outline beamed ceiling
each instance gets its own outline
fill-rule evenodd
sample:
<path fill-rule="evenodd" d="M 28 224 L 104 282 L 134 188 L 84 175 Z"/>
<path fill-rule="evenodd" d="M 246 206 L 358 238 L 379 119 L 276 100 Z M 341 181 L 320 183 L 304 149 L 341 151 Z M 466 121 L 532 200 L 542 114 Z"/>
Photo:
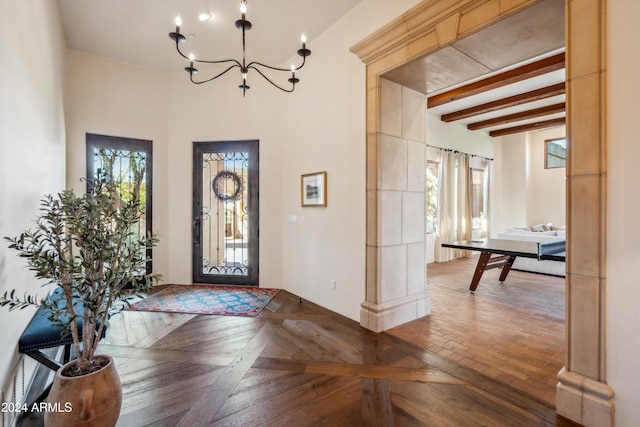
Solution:
<path fill-rule="evenodd" d="M 429 112 L 438 116 L 445 122 L 463 124 L 471 131 L 486 131 L 492 136 L 500 136 L 558 126 L 565 124 L 564 0 L 546 0 L 425 57 L 386 73 L 383 77 L 427 95 L 427 107 Z"/>

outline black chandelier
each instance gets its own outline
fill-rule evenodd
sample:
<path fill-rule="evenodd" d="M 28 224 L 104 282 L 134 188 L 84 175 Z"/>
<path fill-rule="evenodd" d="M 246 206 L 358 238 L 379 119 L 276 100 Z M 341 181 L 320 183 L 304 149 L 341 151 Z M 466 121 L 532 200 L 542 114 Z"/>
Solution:
<path fill-rule="evenodd" d="M 242 31 L 242 62 L 234 59 L 218 60 L 208 60 L 196 59 L 192 52 L 187 56 L 180 49 L 180 43 L 185 42 L 187 38 L 180 33 L 180 27 L 182 23 L 180 16 L 176 17 L 176 31 L 169 33 L 169 37 L 175 42 L 177 52 L 181 56 L 189 61 L 189 66 L 184 68 L 189 74 L 191 82 L 195 84 L 203 84 L 214 80 L 236 67 L 240 70 L 242 77 L 242 84 L 238 86 L 243 92 L 243 97 L 250 86 L 247 85 L 247 76 L 249 69 L 253 69 L 272 85 L 285 92 L 294 92 L 295 86 L 300 80 L 295 76 L 295 72 L 303 67 L 307 57 L 311 54 L 310 50 L 306 48 L 306 38 L 304 34 L 301 37 L 302 47 L 297 50 L 297 54 L 302 57 L 302 63 L 296 68 L 293 64 L 290 69 L 276 67 L 253 61 L 247 64 L 245 47 L 246 43 L 245 36 L 245 32 L 252 28 L 251 22 L 246 19 L 246 0 L 242 0 L 240 6 L 241 18 L 235 22 L 235 26 Z M 198 73 L 198 69 L 194 68 L 194 63 L 220 64 L 227 63 L 232 64 L 222 72 L 208 79 L 200 81 L 194 80 L 194 75 Z M 278 71 L 291 72 L 291 76 L 287 81 L 292 84 L 290 89 L 284 88 L 274 82 L 269 78 L 265 74 L 260 68 Z"/>

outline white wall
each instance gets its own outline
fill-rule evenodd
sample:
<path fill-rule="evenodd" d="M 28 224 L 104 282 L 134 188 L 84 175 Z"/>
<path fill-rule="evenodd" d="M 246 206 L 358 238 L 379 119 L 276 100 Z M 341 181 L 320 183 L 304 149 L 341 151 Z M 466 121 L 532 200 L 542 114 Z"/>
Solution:
<path fill-rule="evenodd" d="M 245 98 L 237 87 L 238 76 L 231 74 L 209 85 L 197 86 L 190 83 L 186 73 L 167 74 L 144 68 L 74 51 L 68 51 L 68 164 L 67 177 L 69 184 L 82 191 L 84 185 L 78 180 L 85 175 L 85 154 L 86 132 L 152 140 L 154 176 L 153 229 L 159 233 L 160 243 L 154 250 L 154 269 L 163 274 L 165 283 L 191 283 L 192 141 L 260 139 L 261 184 L 260 189 L 261 286 L 281 287 L 281 247 L 282 243 L 280 219 L 282 158 L 280 154 L 282 113 L 282 103 L 287 95 L 256 80 L 250 82 L 252 87 Z"/>
<path fill-rule="evenodd" d="M 192 85 L 185 73 L 171 75 L 169 79 L 169 101 L 171 112 L 169 119 L 168 139 L 169 163 L 167 196 L 170 200 L 168 207 L 170 219 L 169 239 L 170 245 L 169 251 L 171 278 L 171 283 L 191 283 L 191 269 L 192 155 L 192 141 L 221 141 L 259 139 L 260 173 L 260 256 L 259 260 L 260 276 L 260 286 L 282 288 L 282 178 L 283 160 L 286 153 L 282 151 L 282 129 L 290 123 L 283 111 L 283 104 L 289 96 L 300 96 L 297 91 L 290 95 L 272 87 L 254 74 L 249 74 L 248 83 L 251 87 L 244 98 L 238 87 L 240 76 L 238 72 L 231 72 L 217 81 L 201 86 Z"/>
<path fill-rule="evenodd" d="M 640 97 L 640 87 L 637 83 L 637 78 L 640 73 L 640 58 L 629 52 L 636 52 L 640 42 L 640 34 L 637 30 L 637 18 L 640 14 L 640 2 L 632 1 L 612 0 L 607 3 L 607 85 L 608 149 L 607 158 L 608 166 L 607 187 L 608 193 L 606 226 L 607 234 L 607 259 L 606 311 L 606 381 L 614 389 L 615 421 L 617 426 L 640 426 L 640 365 L 638 359 L 640 352 L 640 333 L 638 312 L 640 297 L 640 287 L 638 281 L 640 274 L 640 229 L 637 222 L 640 217 L 640 192 L 637 187 L 640 180 L 640 169 L 637 164 L 640 157 L 637 127 L 639 112 L 637 101 Z"/>
<path fill-rule="evenodd" d="M 495 235 L 512 227 L 537 224 L 550 222 L 555 225 L 566 225 L 566 168 L 544 169 L 544 141 L 548 139 L 562 138 L 566 136 L 566 131 L 564 125 L 551 129 L 505 136 L 501 138 L 502 154 L 500 187 L 502 200 L 494 209 L 500 209 L 500 227 L 492 227 L 492 234 Z"/>
<path fill-rule="evenodd" d="M 545 140 L 561 138 L 566 137 L 566 128 L 562 126 L 528 133 L 529 155 L 529 174 L 528 187 L 530 192 L 527 207 L 528 224 L 551 223 L 555 225 L 566 225 L 566 168 L 560 168 L 544 169 L 544 158 Z"/>
<path fill-rule="evenodd" d="M 14 1 L 2 0 L 0 4 L 0 236 L 15 236 L 25 229 L 31 227 L 43 195 L 58 192 L 65 188 L 65 130 L 63 100 L 64 62 L 64 40 L 56 3 L 48 0 Z M 0 390 L 7 390 L 10 374 L 17 362 L 17 341 L 35 310 L 9 312 L 5 307 L 0 312 Z M 24 266 L 3 240 L 0 244 L 0 294 L 15 287 L 21 296 L 24 292 L 38 292 L 42 297 L 46 292 Z"/>
<path fill-rule="evenodd" d="M 360 318 L 359 305 L 365 298 L 365 228 L 366 224 L 365 159 L 366 150 L 365 107 L 365 66 L 356 56 L 349 52 L 349 48 L 418 2 L 411 0 L 400 1 L 364 0 L 351 10 L 312 43 L 313 54 L 310 58 L 309 69 L 305 68 L 298 98 L 291 98 L 286 113 L 290 126 L 286 126 L 283 150 L 287 157 L 283 171 L 283 243 L 283 284 L 293 292 L 356 320 Z M 300 175 L 324 170 L 328 173 L 328 208 L 301 208 L 300 203 Z M 290 224 L 285 220 L 287 215 L 297 215 L 298 224 Z M 336 290 L 331 289 L 331 279 L 336 279 Z"/>
<path fill-rule="evenodd" d="M 441 120 L 439 116 L 427 112 L 427 145 L 456 150 L 469 154 L 473 154 L 489 158 L 493 158 L 500 149 L 500 139 L 490 137 L 487 132 L 481 131 L 469 131 L 466 126 L 458 123 L 446 123 Z"/>
<path fill-rule="evenodd" d="M 67 140 L 67 185 L 79 192 L 86 191 L 85 183 L 80 181 L 86 174 L 86 133 L 151 140 L 153 145 L 153 230 L 159 233 L 160 242 L 153 252 L 154 269 L 162 273 L 167 281 L 172 279 L 169 259 L 169 249 L 171 242 L 169 238 L 169 208 L 170 202 L 167 191 L 169 179 L 168 174 L 170 153 L 167 138 L 169 107 L 167 86 L 168 78 L 167 74 L 71 50 L 67 50 L 67 92 L 66 96 Z"/>
<path fill-rule="evenodd" d="M 501 227 L 493 227 L 493 233 L 495 235 L 509 228 L 528 224 L 527 211 L 528 163 L 526 134 L 516 134 L 502 137 L 502 163 L 500 167 L 502 174 L 501 186 L 503 199 L 499 206 L 495 206 L 493 210 L 500 210 L 502 219 L 501 223 Z"/>

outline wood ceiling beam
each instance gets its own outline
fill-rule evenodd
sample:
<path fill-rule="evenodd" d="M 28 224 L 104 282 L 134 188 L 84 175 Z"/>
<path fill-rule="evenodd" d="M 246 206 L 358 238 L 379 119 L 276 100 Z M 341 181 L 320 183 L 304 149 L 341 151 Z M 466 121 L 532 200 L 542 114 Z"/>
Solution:
<path fill-rule="evenodd" d="M 445 122 L 450 122 L 460 120 L 482 114 L 496 111 L 502 109 L 511 107 L 556 96 L 565 94 L 566 90 L 564 82 L 516 95 L 483 104 L 465 109 L 442 115 L 441 120 Z"/>
<path fill-rule="evenodd" d="M 489 136 L 495 137 L 524 132 L 563 125 L 566 123 L 566 117 L 551 119 L 549 120 L 537 122 L 529 124 L 512 127 L 493 131 L 489 132 Z"/>
<path fill-rule="evenodd" d="M 566 108 L 566 103 L 563 102 L 530 110 L 519 112 L 482 121 L 468 124 L 467 128 L 470 130 L 477 130 L 486 128 L 530 119 L 565 112 Z"/>
<path fill-rule="evenodd" d="M 538 76 L 561 69 L 565 68 L 565 52 L 559 54 L 492 76 L 428 98 L 427 103 L 428 108 L 432 108 L 438 106 L 474 95 Z"/>

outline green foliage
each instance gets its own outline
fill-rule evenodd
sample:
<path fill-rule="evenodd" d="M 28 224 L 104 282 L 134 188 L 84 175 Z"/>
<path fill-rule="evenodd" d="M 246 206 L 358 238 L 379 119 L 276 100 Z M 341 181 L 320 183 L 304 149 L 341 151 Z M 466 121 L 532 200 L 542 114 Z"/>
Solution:
<path fill-rule="evenodd" d="M 105 184 L 98 181 L 92 183 L 90 191 L 81 196 L 76 196 L 73 190 L 66 190 L 54 196 L 48 195 L 41 200 L 40 213 L 35 222 L 36 226 L 13 238 L 4 238 L 10 243 L 9 247 L 18 251 L 18 256 L 26 259 L 29 268 L 37 278 L 45 280 L 47 284 L 55 284 L 61 291 L 59 298 L 38 300 L 36 296 L 26 294 L 20 299 L 14 290 L 5 293 L 0 299 L 0 306 L 6 306 L 11 310 L 36 305 L 50 309 L 50 321 L 64 326 L 66 331 L 72 335 L 78 356 L 77 366 L 79 370 L 90 366 L 99 340 L 110 314 L 125 307 L 132 293 L 123 288 L 128 285 L 135 291 L 147 290 L 160 278 L 158 274 L 145 274 L 143 267 L 148 260 L 146 251 L 156 245 L 157 239 L 153 234 L 139 239 L 135 232 L 141 212 L 136 198 L 132 197 L 129 202 L 113 199 Z M 78 330 L 75 320 L 82 317 L 83 325 L 82 330 Z"/>
<path fill-rule="evenodd" d="M 140 153 L 132 152 L 125 150 L 118 150 L 103 148 L 97 150 L 101 160 L 102 168 L 98 169 L 100 179 L 106 179 L 111 190 L 116 192 L 126 203 L 132 200 L 137 200 L 142 211 L 146 205 L 146 182 L 144 182 L 144 178 L 146 170 L 146 157 Z"/>

